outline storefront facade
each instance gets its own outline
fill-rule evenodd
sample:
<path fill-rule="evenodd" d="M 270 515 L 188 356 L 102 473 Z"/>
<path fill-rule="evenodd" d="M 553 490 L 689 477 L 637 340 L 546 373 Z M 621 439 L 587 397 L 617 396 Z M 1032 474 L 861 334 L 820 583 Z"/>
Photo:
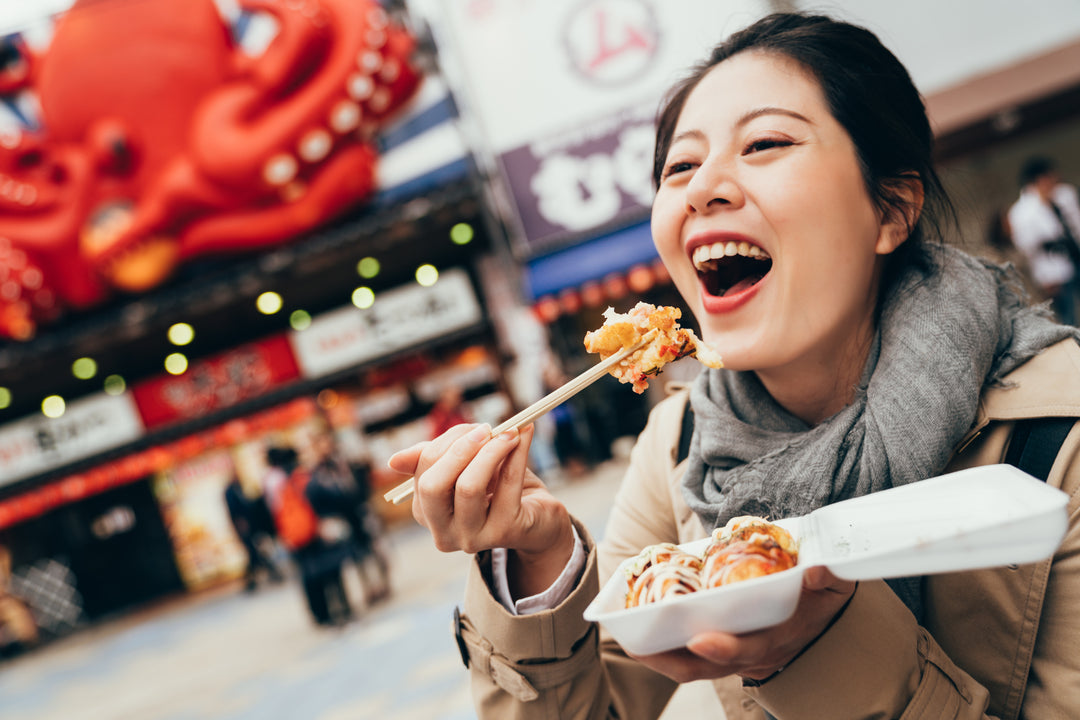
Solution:
<path fill-rule="evenodd" d="M 0 387 L 11 390 L 0 411 L 0 543 L 13 555 L 9 589 L 31 604 L 44 636 L 59 636 L 80 625 L 170 593 L 201 590 L 237 578 L 244 558 L 219 497 L 234 473 L 252 494 L 259 494 L 266 447 L 286 442 L 307 454 L 314 438 L 330 432 L 349 459 L 371 463 L 375 492 L 397 482 L 382 470 L 390 453 L 431 436 L 428 413 L 446 387 L 459 389 L 471 418 L 495 423 L 594 362 L 580 342 L 609 305 L 623 312 L 638 301 L 682 305 L 652 246 L 649 224 L 652 117 L 664 87 L 718 39 L 717 28 L 734 29 L 771 10 L 802 5 L 789 2 L 690 3 L 677 15 L 658 0 L 407 3 L 431 28 L 424 83 L 409 110 L 379 134 L 379 184 L 371 199 L 347 215 L 255 256 L 200 260 L 151 293 L 121 297 L 90 312 L 68 316 L 30 342 L 0 344 Z M 1011 4 L 985 33 L 1005 38 L 1012 24 L 1015 43 L 983 41 L 952 74 L 926 74 L 937 56 L 925 48 L 925 17 L 896 18 L 894 3 L 867 3 L 856 19 L 880 31 L 903 59 L 927 57 L 913 68 L 938 134 L 942 171 L 960 206 L 962 233 L 976 246 L 990 217 L 1015 196 L 1014 172 L 1024 156 L 1037 152 L 1057 157 L 1065 178 L 1080 182 L 1079 16 L 1065 0 L 1055 0 L 1058 12 L 1051 45 L 1039 45 L 1037 28 L 1013 21 Z M 610 457 L 613 441 L 639 431 L 664 382 L 639 397 L 608 377 L 569 402 L 559 415 L 578 459 L 590 464 Z M 98 362 L 92 379 L 72 379 L 72 363 L 87 357 Z M 46 418 L 40 407 L 47 394 L 66 399 L 63 415 Z M 180 322 L 194 329 L 194 341 L 178 346 L 165 337 Z M 980 4 L 960 3 L 932 12 L 994 15 Z M 375 504 L 388 522 L 409 521 L 408 508 Z M 172 375 L 162 363 L 176 352 L 185 355 L 186 369 Z M 660 381 L 691 379 L 697 367 L 668 369 Z M 280 303 L 270 314 L 255 308 L 267 293 Z"/>
<path fill-rule="evenodd" d="M 288 443 L 312 463 L 316 438 L 332 436 L 345 460 L 381 469 L 393 450 L 429 436 L 426 415 L 446 385 L 462 389 L 469 413 L 491 422 L 512 413 L 514 403 L 503 372 L 503 351 L 491 315 L 483 276 L 504 273 L 483 199 L 483 182 L 458 126 L 458 109 L 430 48 L 421 46 L 415 58 L 424 78 L 403 111 L 380 126 L 373 142 L 378 154 L 376 187 L 355 209 L 262 251 L 198 258 L 156 288 L 122 295 L 40 326 L 32 339 L 0 343 L 0 542 L 12 570 L 0 576 L 0 591 L 26 603 L 44 640 L 172 593 L 201 591 L 238 578 L 246 561 L 223 502 L 224 485 L 235 475 L 250 496 L 261 494 L 267 447 Z M 18 134 L 34 131 L 32 106 L 20 95 L 3 98 L 0 128 Z M 258 17 L 244 12 L 230 19 L 238 38 L 260 28 Z M 344 90 L 359 99 L 368 92 L 357 75 Z M 387 4 L 394 21 L 408 25 L 402 8 Z M 374 471 L 373 491 L 393 481 Z M 406 519 L 395 508 L 387 508 L 388 523 Z M 4 37 L 18 47 L 30 30 Z"/>

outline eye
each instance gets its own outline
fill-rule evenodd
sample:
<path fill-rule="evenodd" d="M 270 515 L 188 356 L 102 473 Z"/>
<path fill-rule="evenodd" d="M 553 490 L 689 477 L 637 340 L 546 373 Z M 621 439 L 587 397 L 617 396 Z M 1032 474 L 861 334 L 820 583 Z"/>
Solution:
<path fill-rule="evenodd" d="M 693 167 L 693 163 L 682 161 L 671 163 L 664 168 L 661 179 L 663 180 L 673 175 L 691 170 Z"/>
<path fill-rule="evenodd" d="M 753 141 L 747 144 L 743 151 L 743 155 L 746 155 L 771 149 L 793 145 L 793 141 L 781 138 L 764 138 Z"/>

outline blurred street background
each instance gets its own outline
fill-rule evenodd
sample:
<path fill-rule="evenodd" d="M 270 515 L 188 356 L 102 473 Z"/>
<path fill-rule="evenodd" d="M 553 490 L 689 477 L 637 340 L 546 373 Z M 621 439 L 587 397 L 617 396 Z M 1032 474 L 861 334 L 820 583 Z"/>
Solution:
<path fill-rule="evenodd" d="M 309 621 L 297 581 L 263 585 L 250 595 L 234 583 L 196 596 L 174 598 L 95 625 L 24 658 L 0 664 L 0 716 L 26 720 L 196 720 L 378 720 L 468 720 L 474 718 L 467 677 L 449 626 L 453 608 L 461 602 L 467 558 L 462 554 L 441 555 L 418 526 L 403 525 L 387 535 L 393 562 L 393 592 L 388 599 L 360 612 L 354 622 L 339 628 L 315 628 Z M 626 463 L 614 459 L 579 479 L 559 484 L 557 493 L 593 532 L 602 532 L 608 506 Z M 717 705 L 708 687 L 687 686 L 666 711 L 665 718 L 686 717 L 688 707 L 702 709 Z M 351 597 L 361 598 L 358 576 L 350 570 L 346 575 Z"/>
<path fill-rule="evenodd" d="M 595 363 L 581 343 L 609 306 L 623 312 L 638 302 L 683 305 L 652 243 L 649 222 L 654 115 L 665 90 L 725 36 L 774 10 L 823 11 L 866 26 L 897 54 L 922 92 L 936 138 L 936 163 L 959 213 L 945 240 L 1017 269 L 1037 301 L 1044 297 L 1005 217 L 1021 193 L 1020 171 L 1030 158 L 1049 158 L 1065 183 L 1080 183 L 1080 4 L 1073 0 L 861 0 L 857 3 L 742 0 L 0 0 L 0 718 L 189 719 L 473 718 L 466 677 L 448 628 L 461 594 L 466 557 L 438 554 L 403 506 L 380 500 L 399 479 L 385 471 L 388 456 L 464 420 L 498 423 Z M 669 381 L 690 381 L 701 366 L 684 359 L 639 396 L 607 376 L 538 421 L 531 465 L 599 535 L 629 447 Z M 288 486 L 307 479 L 343 498 L 319 517 L 285 512 Z M 666 716 L 716 715 L 715 699 L 694 684 L 677 694 Z M 362 581 L 355 560 L 374 558 L 368 536 L 385 549 L 391 593 L 380 600 L 377 580 Z M 353 615 L 336 598 L 339 566 Z M 270 560 L 288 576 L 275 584 L 262 569 Z"/>

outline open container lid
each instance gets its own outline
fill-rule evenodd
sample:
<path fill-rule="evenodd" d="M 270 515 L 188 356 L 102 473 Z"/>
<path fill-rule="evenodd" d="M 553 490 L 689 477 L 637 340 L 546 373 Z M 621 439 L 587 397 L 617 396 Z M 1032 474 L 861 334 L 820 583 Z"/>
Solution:
<path fill-rule="evenodd" d="M 800 565 L 826 565 L 836 576 L 847 579 L 868 579 L 930 574 L 1038 561 L 1052 554 L 1064 537 L 1067 527 L 1066 494 L 1010 465 L 1001 464 L 973 468 L 829 505 L 815 510 L 800 520 Z"/>
<path fill-rule="evenodd" d="M 805 516 L 776 521 L 791 532 L 800 545 L 798 566 L 778 573 L 628 609 L 624 607 L 627 584 L 625 569 L 634 559 L 624 561 L 583 614 L 586 620 L 598 622 L 629 652 L 644 655 L 684 646 L 697 633 L 708 631 L 743 633 L 778 624 L 791 616 L 797 606 L 803 574 L 808 567 L 824 565 L 840 578 L 871 579 L 921 575 L 1036 562 L 1052 555 L 1064 537 L 1068 524 L 1066 494 L 1011 466 L 1001 464 L 968 469 L 819 508 Z M 707 538 L 679 546 L 699 555 L 709 542 Z"/>

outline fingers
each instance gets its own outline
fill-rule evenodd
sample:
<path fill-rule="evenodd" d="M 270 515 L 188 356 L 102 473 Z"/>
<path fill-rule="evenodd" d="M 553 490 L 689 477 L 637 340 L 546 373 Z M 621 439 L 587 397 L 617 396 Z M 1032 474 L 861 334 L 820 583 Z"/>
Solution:
<path fill-rule="evenodd" d="M 722 668 L 726 674 L 736 673 L 745 677 L 760 679 L 772 674 L 790 652 L 768 632 L 750 633 L 738 636 L 725 633 L 714 632 L 698 634 L 687 643 L 687 650 L 695 656 L 711 664 L 716 668 Z"/>
<path fill-rule="evenodd" d="M 737 635 L 722 633 L 702 633 L 687 643 L 687 649 L 700 658 L 741 676 L 760 680 L 768 677 L 787 664 L 820 636 L 843 609 L 846 601 L 855 590 L 856 582 L 838 578 L 824 567 L 811 567 L 804 572 L 802 594 L 794 615 L 783 623 L 759 631 Z"/>
<path fill-rule="evenodd" d="M 815 592 L 824 591 L 847 594 L 853 591 L 855 585 L 854 581 L 840 579 L 834 575 L 825 566 L 815 566 L 807 569 L 803 577 L 803 585 L 804 589 Z"/>
<path fill-rule="evenodd" d="M 528 461 L 528 454 L 535 427 L 531 424 L 519 431 L 514 431 L 517 441 L 512 453 L 505 463 L 491 491 L 491 515 L 495 517 L 513 517 L 520 506 Z"/>
<path fill-rule="evenodd" d="M 631 655 L 647 667 L 672 679 L 680 684 L 708 678 L 718 678 L 731 673 L 696 655 L 685 649 L 680 649 L 646 656 Z"/>
<path fill-rule="evenodd" d="M 429 459 L 429 463 L 446 451 L 451 443 L 474 426 L 469 424 L 462 424 L 453 427 L 434 440 L 419 442 L 407 448 L 395 452 L 388 460 L 388 465 L 391 470 L 405 474 L 414 475 L 423 470 L 419 466 L 422 457 Z"/>
<path fill-rule="evenodd" d="M 465 436 L 471 431 L 475 431 L 478 437 L 486 439 L 488 435 L 487 426 L 465 424 L 453 427 L 434 440 L 427 443 L 421 443 L 422 450 L 414 466 L 415 491 L 412 506 L 413 516 L 420 524 L 430 528 L 429 516 L 433 511 L 436 515 L 452 511 L 453 484 L 460 469 L 453 471 L 453 463 L 444 464 L 442 468 L 435 467 L 438 462 L 446 457 L 449 450 L 457 440 Z M 439 506 L 444 504 L 449 506 L 445 511 L 439 510 Z M 464 465 L 458 456 L 459 465 Z M 439 472 L 443 473 L 443 478 L 439 477 Z M 446 472 L 452 473 L 446 477 Z"/>
<path fill-rule="evenodd" d="M 484 530 L 493 514 L 489 486 L 498 486 L 505 480 L 511 485 L 515 484 L 520 488 L 521 481 L 508 480 L 506 470 L 501 468 L 519 444 L 518 431 L 509 431 L 492 438 L 478 450 L 474 458 L 459 476 L 455 487 L 454 504 L 452 516 L 453 532 L 457 536 L 460 549 L 470 553 L 486 547 L 488 543 Z M 491 528 L 487 534 L 491 535 L 491 530 L 497 532 L 499 528 Z M 519 473 L 524 475 L 524 466 Z"/>
<path fill-rule="evenodd" d="M 430 444 L 429 440 L 415 444 L 408 448 L 403 449 L 391 455 L 388 461 L 388 467 L 392 470 L 399 473 L 409 475 L 415 474 L 416 468 L 423 450 Z"/>
<path fill-rule="evenodd" d="M 494 547 L 517 547 L 523 533 L 546 533 L 554 523 L 543 524 L 524 511 L 525 494 L 544 489 L 526 467 L 534 428 L 530 425 L 521 431 L 512 430 L 491 438 L 489 425 L 458 425 L 431 442 L 420 443 L 397 453 L 390 460 L 391 467 L 401 472 L 412 470 L 416 485 L 412 508 L 414 518 L 431 532 L 436 548 L 444 552 L 460 550 L 471 553 Z M 531 501 L 533 515 L 545 504 Z M 540 486 L 527 491 L 526 484 L 535 483 Z"/>

